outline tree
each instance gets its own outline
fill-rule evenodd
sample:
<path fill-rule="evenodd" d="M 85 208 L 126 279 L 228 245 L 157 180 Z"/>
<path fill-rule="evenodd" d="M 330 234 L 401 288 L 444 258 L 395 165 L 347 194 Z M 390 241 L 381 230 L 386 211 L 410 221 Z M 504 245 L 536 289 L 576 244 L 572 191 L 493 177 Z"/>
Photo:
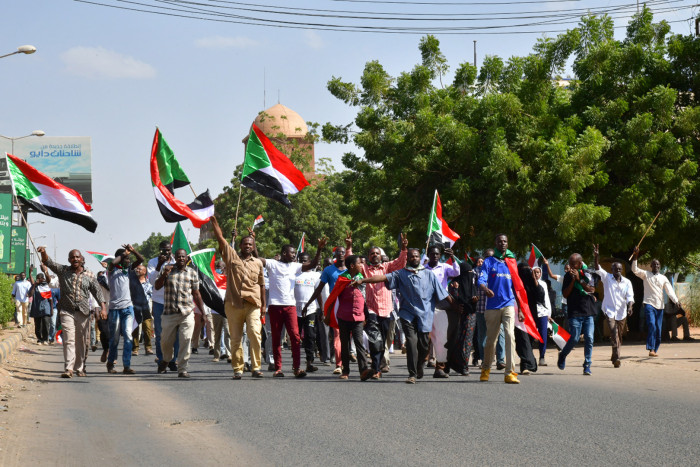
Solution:
<path fill-rule="evenodd" d="M 349 171 L 342 174 L 344 198 L 352 200 L 348 207 L 353 219 L 392 231 L 401 227 L 415 246 L 425 242 L 426 223 L 434 189 L 440 190 L 444 216 L 452 228 L 462 234 L 461 249 L 490 247 L 497 232 L 509 233 L 513 249 L 523 254 L 531 241 L 549 255 L 564 257 L 573 251 L 588 252 L 593 241 L 613 252 L 630 252 L 658 210 L 665 212 L 645 243 L 651 254 L 676 264 L 686 253 L 700 249 L 697 172 L 700 113 L 690 85 L 698 85 L 698 38 L 669 36 L 666 22 L 654 24 L 646 7 L 630 22 L 625 41 L 615 41 L 609 17 L 583 17 L 578 27 L 553 39 L 538 39 L 531 54 L 506 60 L 488 56 L 479 73 L 468 63 L 459 64 L 452 84 L 444 87 L 435 81 L 448 69 L 436 39 L 429 36 L 420 43 L 422 63 L 393 79 L 376 60 L 367 63 L 358 86 L 333 76 L 327 87 L 334 96 L 359 110 L 353 124 L 359 129 L 351 136 L 351 124 L 324 124 L 323 135 L 327 141 L 352 141 L 365 152 L 361 155 L 347 153 L 342 160 Z M 563 71 L 573 58 L 575 77 L 570 89 L 560 88 L 552 78 Z"/>
<path fill-rule="evenodd" d="M 133 244 L 133 246 L 146 260 L 146 261 L 157 256 L 158 256 L 160 250 L 159 246 L 161 242 L 165 240 L 170 241 L 171 237 L 171 234 L 165 235 L 158 233 L 153 232 L 147 239 L 140 243 Z M 175 227 L 175 224 L 173 224 L 173 231 Z"/>

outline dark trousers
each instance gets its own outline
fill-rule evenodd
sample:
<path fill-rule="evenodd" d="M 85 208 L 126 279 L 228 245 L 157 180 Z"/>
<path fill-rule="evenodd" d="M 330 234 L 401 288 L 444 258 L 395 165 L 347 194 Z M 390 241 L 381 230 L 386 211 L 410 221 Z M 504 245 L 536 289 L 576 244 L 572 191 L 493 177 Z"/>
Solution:
<path fill-rule="evenodd" d="M 533 353 L 530 336 L 525 332 L 517 328 L 514 329 L 516 348 L 516 352 L 520 358 L 520 371 L 527 370 L 532 372 L 536 372 L 538 367 Z"/>
<path fill-rule="evenodd" d="M 108 351 L 109 349 L 110 337 L 109 322 L 106 318 L 105 320 L 101 319 L 97 319 L 96 324 L 100 332 L 100 342 L 102 346 L 103 350 Z"/>
<path fill-rule="evenodd" d="M 35 330 L 35 334 L 38 342 L 48 342 L 49 336 L 49 329 L 51 321 L 51 316 L 34 317 Z"/>
<path fill-rule="evenodd" d="M 346 321 L 338 319 L 339 330 L 339 334 L 341 346 L 341 357 L 343 368 L 342 373 L 349 376 L 350 370 L 350 337 L 354 340 L 357 351 L 357 362 L 360 373 L 367 369 L 366 353 L 363 350 L 363 322 L 359 321 Z"/>
<path fill-rule="evenodd" d="M 319 311 L 316 315 L 315 320 L 315 327 L 317 348 L 319 349 L 320 357 L 321 362 L 330 362 L 330 349 L 329 345 L 328 334 L 326 331 L 326 327 L 323 322 L 323 312 Z"/>
<path fill-rule="evenodd" d="M 447 350 L 447 359 L 443 369 L 449 370 L 450 366 L 448 362 L 452 361 L 455 357 L 458 345 L 457 346 L 460 335 L 460 320 L 461 314 L 460 312 L 448 309 L 446 313 L 448 319 L 447 336 L 445 347 Z"/>
<path fill-rule="evenodd" d="M 303 338 L 302 343 L 305 353 L 307 363 L 313 363 L 314 359 L 314 347 L 316 339 L 316 329 L 315 324 L 317 316 L 314 312 L 314 314 L 309 314 L 305 317 L 298 317 L 298 326 L 300 333 L 303 333 Z"/>
<path fill-rule="evenodd" d="M 381 317 L 375 314 L 367 313 L 366 318 L 365 331 L 368 337 L 369 351 L 371 359 L 371 366 L 374 373 L 380 372 L 382 359 L 384 355 L 386 338 L 389 333 L 391 322 L 391 317 Z"/>
<path fill-rule="evenodd" d="M 429 353 L 429 332 L 420 332 L 418 320 L 410 322 L 400 317 L 401 327 L 406 338 L 405 347 L 406 345 L 407 364 L 409 376 L 414 377 L 417 375 L 418 365 L 422 368 Z"/>

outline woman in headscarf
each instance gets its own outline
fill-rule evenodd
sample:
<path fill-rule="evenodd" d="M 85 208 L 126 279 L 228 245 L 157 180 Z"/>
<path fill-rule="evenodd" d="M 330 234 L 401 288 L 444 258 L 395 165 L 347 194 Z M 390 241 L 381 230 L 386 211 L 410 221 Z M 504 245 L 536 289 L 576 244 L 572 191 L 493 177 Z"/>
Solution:
<path fill-rule="evenodd" d="M 527 333 L 516 326 L 515 331 L 516 352 L 520 358 L 520 374 L 528 374 L 531 372 L 536 372 L 538 367 L 537 362 L 534 356 L 532 348 L 531 337 Z M 537 299 L 537 292 L 538 288 L 533 276 L 532 270 L 527 263 L 520 263 L 518 266 L 518 274 L 523 283 L 527 296 L 528 304 L 532 313 L 532 309 L 536 307 Z M 527 310 L 521 310 L 525 313 Z"/>
<path fill-rule="evenodd" d="M 448 288 L 449 292 L 454 298 L 460 317 L 458 326 L 448 326 L 448 346 L 447 361 L 445 371 L 452 369 L 458 373 L 465 376 L 469 374 L 468 365 L 473 346 L 473 340 L 476 323 L 476 304 L 478 300 L 478 291 L 476 283 L 476 275 L 471 265 L 463 261 L 460 265 L 460 275 L 451 282 Z"/>
<path fill-rule="evenodd" d="M 547 292 L 547 284 L 541 279 L 542 275 L 542 269 L 538 266 L 533 267 L 533 275 L 537 285 L 536 300 L 536 313 L 533 313 L 538 331 L 543 341 L 539 345 L 539 366 L 547 366 L 545 359 L 545 354 L 547 346 L 548 331 L 548 322 L 551 316 L 551 307 L 549 295 Z"/>

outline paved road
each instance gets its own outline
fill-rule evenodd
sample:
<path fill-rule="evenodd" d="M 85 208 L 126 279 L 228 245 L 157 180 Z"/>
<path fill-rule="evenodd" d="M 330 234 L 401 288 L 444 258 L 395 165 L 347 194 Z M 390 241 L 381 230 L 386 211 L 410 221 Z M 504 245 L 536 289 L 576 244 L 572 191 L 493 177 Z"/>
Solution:
<path fill-rule="evenodd" d="M 156 375 L 153 358 L 142 356 L 134 357 L 135 376 L 108 375 L 93 353 L 90 357 L 88 379 L 61 380 L 61 348 L 30 345 L 33 353 L 14 369 L 25 377 L 28 390 L 11 402 L 8 432 L 1 440 L 0 465 L 212 465 L 216 463 L 264 465 L 298 465 L 388 463 L 416 465 L 502 465 L 507 464 L 572 465 L 696 463 L 700 447 L 699 343 L 662 347 L 667 359 L 645 359 L 637 346 L 623 347 L 623 367 L 615 371 L 607 360 L 609 347 L 596 347 L 592 377 L 581 375 L 581 349 L 576 349 L 566 371 L 561 372 L 551 365 L 533 376 L 522 376 L 520 386 L 504 385 L 501 372 L 494 372 L 490 383 L 479 383 L 477 375 L 439 380 L 427 378 L 413 386 L 405 385 L 405 358 L 395 355 L 392 371 L 380 381 L 360 382 L 354 365 L 351 380 L 343 383 L 330 374 L 330 366 L 300 381 L 293 378 L 253 380 L 232 381 L 230 365 L 211 362 L 205 351 L 191 358 L 192 380 L 177 379 L 176 374 Z M 285 363 L 290 362 L 290 353 L 284 352 Z"/>

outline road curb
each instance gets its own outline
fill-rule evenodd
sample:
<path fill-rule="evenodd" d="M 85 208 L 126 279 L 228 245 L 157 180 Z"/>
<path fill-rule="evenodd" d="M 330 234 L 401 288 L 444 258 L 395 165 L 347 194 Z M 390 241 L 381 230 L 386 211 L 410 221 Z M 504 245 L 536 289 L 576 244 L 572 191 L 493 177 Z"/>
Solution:
<path fill-rule="evenodd" d="M 11 334 L 0 341 L 0 363 L 6 361 L 12 353 L 19 345 L 23 340 L 26 333 L 21 330 L 17 330 L 10 333 Z"/>

